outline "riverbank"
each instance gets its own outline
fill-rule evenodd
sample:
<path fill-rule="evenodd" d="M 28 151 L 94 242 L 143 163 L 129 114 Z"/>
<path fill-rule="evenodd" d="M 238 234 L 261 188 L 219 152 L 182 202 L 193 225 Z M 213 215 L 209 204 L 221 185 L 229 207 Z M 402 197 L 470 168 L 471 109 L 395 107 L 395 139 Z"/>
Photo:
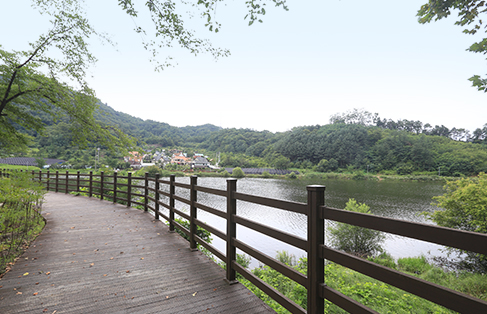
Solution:
<path fill-rule="evenodd" d="M 457 177 L 452 177 L 442 176 L 432 173 L 414 173 L 407 175 L 400 175 L 387 172 L 385 173 L 367 173 L 361 170 L 345 172 L 317 172 L 307 169 L 290 169 L 292 172 L 286 175 L 275 175 L 265 172 L 262 174 L 244 174 L 244 177 L 249 178 L 280 179 L 287 179 L 308 180 L 312 179 L 321 180 L 333 180 L 337 179 L 342 180 L 367 180 L 374 181 L 391 180 L 414 181 L 442 181 L 460 179 Z M 161 169 L 160 174 L 163 176 L 168 176 L 171 174 L 175 174 L 178 176 L 186 176 L 197 175 L 200 177 L 232 177 L 232 174 L 225 171 L 211 171 L 213 172 L 201 171 L 173 172 L 167 171 Z M 138 173 L 143 174 L 144 168 L 138 171 Z"/>
<path fill-rule="evenodd" d="M 336 179 L 343 180 L 369 180 L 374 181 L 391 180 L 414 181 L 442 181 L 459 179 L 459 177 L 450 177 L 438 175 L 431 172 L 422 172 L 405 175 L 400 175 L 389 172 L 380 173 L 367 173 L 361 170 L 340 172 L 316 172 L 309 169 L 296 169 L 292 168 L 292 173 L 285 175 L 273 175 L 266 172 L 260 175 L 252 174 L 245 174 L 244 177 L 251 178 L 278 179 L 302 179 L 307 180 L 311 179 L 324 180 Z M 146 171 L 153 175 L 158 172 L 162 177 L 167 177 L 174 174 L 179 177 L 196 175 L 200 177 L 232 177 L 232 174 L 222 169 L 221 171 L 190 170 L 186 171 L 168 171 L 155 166 L 150 167 L 137 170 L 122 170 L 118 172 L 124 173 L 129 171 L 134 173 L 138 176 L 144 176 Z M 20 166 L 0 164 L 0 169 L 5 169 L 29 171 L 39 171 L 39 167 L 27 166 Z M 51 172 L 57 171 L 62 172 L 77 173 L 78 170 L 82 173 L 88 173 L 91 171 L 98 174 L 101 170 L 94 171 L 93 169 L 61 169 L 55 170 L 51 170 Z M 113 170 L 104 169 L 105 172 L 112 172 Z"/>
<path fill-rule="evenodd" d="M 370 173 L 368 174 L 360 171 L 354 172 L 340 172 L 336 173 L 332 172 L 326 173 L 308 171 L 301 169 L 290 169 L 296 171 L 286 175 L 273 175 L 268 173 L 264 173 L 260 175 L 252 174 L 245 174 L 244 177 L 249 178 L 278 179 L 308 180 L 312 179 L 321 180 L 332 180 L 336 179 L 341 180 L 367 180 L 374 181 L 391 180 L 414 181 L 438 181 L 453 180 L 460 179 L 457 177 L 452 177 L 440 176 L 432 174 L 415 174 L 407 175 L 385 174 L 381 173 L 375 174 Z M 163 176 L 168 176 L 174 174 L 177 176 L 187 176 L 196 175 L 200 177 L 232 177 L 232 174 L 225 171 L 221 172 L 191 171 L 186 172 L 170 171 L 165 171 L 163 170 L 159 173 Z M 144 169 L 136 171 L 141 175 L 144 173 Z"/>
<path fill-rule="evenodd" d="M 406 218 L 410 221 L 418 218 L 411 214 L 424 212 L 428 209 L 420 206 L 431 204 L 431 196 L 441 192 L 441 184 L 436 182 L 408 182 L 394 181 L 383 183 L 372 181 L 338 180 L 328 180 L 326 184 L 328 189 L 326 196 L 327 206 L 338 208 L 344 208 L 340 203 L 348 201 L 351 196 L 355 197 L 364 202 L 372 204 L 376 213 L 385 216 L 391 216 L 390 212 L 381 211 L 402 208 L 401 212 L 396 212 L 392 218 Z M 238 192 L 291 201 L 302 202 L 306 197 L 306 186 L 310 184 L 324 184 L 315 180 L 302 181 L 298 180 L 273 180 L 246 178 L 238 182 Z M 239 204 L 239 214 L 246 218 L 260 222 L 265 222 L 271 227 L 305 238 L 306 225 L 303 221 L 307 219 L 301 215 L 295 215 L 286 211 L 282 213 L 268 208 L 264 210 L 260 207 L 247 204 Z M 270 256 L 275 255 L 276 251 L 283 251 L 270 240 L 245 234 L 243 228 L 239 228 L 239 235 L 249 245 Z M 224 211 L 226 200 L 219 195 L 215 195 L 215 200 L 202 192 L 202 198 L 198 197 L 199 201 L 204 201 L 213 208 Z M 222 178 L 200 178 L 197 183 L 209 188 L 222 188 L 228 183 Z M 200 211 L 197 218 L 218 229 L 224 230 L 215 222 L 215 218 Z M 407 252 L 404 244 L 400 242 L 399 249 L 407 255 L 400 258 L 408 258 L 408 256 L 417 256 L 422 253 Z M 359 294 L 374 295 L 375 291 L 363 290 Z M 176 207 L 184 212 L 188 212 L 188 208 L 180 204 Z M 177 178 L 177 182 L 188 182 L 189 178 Z M 382 289 L 383 285 L 379 281 L 376 285 L 378 289 Z M 395 307 L 394 303 L 386 304 L 386 308 Z M 224 250 L 215 243 L 215 247 L 224 253 Z M 349 274 L 350 270 L 344 269 L 344 276 Z M 366 281 L 360 285 L 369 286 L 369 281 Z M 431 250 L 424 249 L 422 254 Z M 352 291 L 359 290 L 356 286 Z M 385 297 L 393 294 L 388 292 Z M 256 269 L 262 269 L 257 265 Z M 295 294 L 300 293 L 299 289 Z M 392 255 L 397 259 L 397 255 Z M 412 307 L 416 308 L 415 303 Z"/>
<path fill-rule="evenodd" d="M 327 263 L 325 267 L 325 283 L 330 287 L 381 313 L 395 313 L 399 314 L 414 313 L 457 313 L 441 306 L 369 277 L 334 263 Z M 465 272 L 456 272 L 448 271 L 430 264 L 425 257 L 419 257 L 401 258 L 396 261 L 385 253 L 378 257 L 371 259 L 371 261 L 425 280 L 483 300 L 487 300 L 487 279 L 485 275 Z M 267 266 L 262 266 L 251 271 L 256 275 L 267 282 L 286 296 L 302 307 L 306 309 L 306 289 L 300 285 Z M 239 281 L 249 288 L 252 292 L 262 299 L 278 313 L 290 313 L 248 281 L 240 277 Z M 303 258 L 298 260 L 285 252 L 281 252 L 276 257 L 280 261 L 302 273 L 307 274 L 307 261 Z M 348 313 L 337 306 L 325 300 L 325 313 Z"/>

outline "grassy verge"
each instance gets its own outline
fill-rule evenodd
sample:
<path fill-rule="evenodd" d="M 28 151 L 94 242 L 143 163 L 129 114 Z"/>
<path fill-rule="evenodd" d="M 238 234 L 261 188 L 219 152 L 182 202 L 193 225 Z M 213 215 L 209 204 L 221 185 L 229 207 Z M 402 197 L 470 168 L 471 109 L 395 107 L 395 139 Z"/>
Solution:
<path fill-rule="evenodd" d="M 435 175 L 423 174 L 400 175 L 392 174 L 376 174 L 366 173 L 362 171 L 348 172 L 333 173 L 333 172 L 326 173 L 309 171 L 305 171 L 297 178 L 310 179 L 324 179 L 322 180 L 331 179 L 354 180 L 371 180 L 375 181 L 388 180 L 418 181 L 443 181 L 448 178 L 449 179 L 456 179 L 453 177 L 447 177 Z"/>
<path fill-rule="evenodd" d="M 373 181 L 390 180 L 419 181 L 443 181 L 446 179 L 458 179 L 458 177 L 449 177 L 439 176 L 433 173 L 415 173 L 408 175 L 399 175 L 389 172 L 374 174 L 365 172 L 361 170 L 357 170 L 349 172 L 318 172 L 308 169 L 293 169 L 292 170 L 300 173 L 297 175 L 272 175 L 268 173 L 264 173 L 261 175 L 244 175 L 248 178 L 292 179 L 310 179 L 325 180 L 330 179 L 353 180 L 375 180 Z M 163 177 L 167 177 L 173 174 L 180 177 L 196 175 L 200 177 L 232 177 L 231 174 L 225 171 L 198 171 L 164 170 L 158 167 L 155 167 L 158 173 Z M 0 169 L 26 170 L 33 171 L 31 170 L 39 171 L 39 168 L 31 166 L 19 166 L 0 164 Z M 87 174 L 91 171 L 94 173 L 100 174 L 100 170 L 96 171 L 88 169 L 58 169 L 60 174 L 67 172 L 74 174 L 79 171 L 83 174 Z M 146 171 L 151 173 L 150 169 L 141 169 L 136 171 L 130 170 L 137 176 L 144 176 Z M 56 169 L 52 169 L 50 173 L 55 173 Z M 110 172 L 114 170 L 105 170 L 105 172 Z M 42 171 L 47 173 L 47 170 Z"/>
<path fill-rule="evenodd" d="M 40 168 L 33 166 L 20 166 L 16 165 L 2 164 L 0 162 L 0 169 L 16 170 L 20 170 L 27 171 L 25 170 L 32 171 L 32 170 L 39 171 L 40 169 Z"/>
<path fill-rule="evenodd" d="M 340 292 L 381 313 L 457 313 L 443 307 L 359 273 L 334 263 L 328 263 L 325 267 L 325 281 L 328 286 Z M 399 259 L 396 263 L 390 256 L 383 255 L 374 259 L 374 261 L 384 265 L 426 280 L 472 296 L 487 301 L 487 275 L 468 273 L 448 272 L 429 264 L 424 257 L 408 258 Z M 251 271 L 257 276 L 271 285 L 299 305 L 306 309 L 307 296 L 305 288 L 267 266 L 262 266 Z M 274 309 L 278 313 L 290 313 L 244 278 L 238 278 L 242 283 Z M 280 253 L 276 258 L 306 275 L 307 261 L 303 258 L 298 261 Z M 325 313 L 348 313 L 332 303 L 325 301 Z"/>
<path fill-rule="evenodd" d="M 41 202 L 45 193 L 42 189 L 42 186 L 31 180 L 31 176 L 25 173 L 17 173 L 7 178 L 0 178 L 0 276 L 11 268 L 10 267 L 42 230 L 45 224 L 45 219 L 40 215 Z"/>

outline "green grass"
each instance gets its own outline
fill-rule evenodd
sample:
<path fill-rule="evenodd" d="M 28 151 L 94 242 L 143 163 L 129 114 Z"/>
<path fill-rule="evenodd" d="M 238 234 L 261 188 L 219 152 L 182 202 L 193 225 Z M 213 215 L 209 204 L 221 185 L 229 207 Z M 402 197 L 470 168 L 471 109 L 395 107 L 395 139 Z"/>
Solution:
<path fill-rule="evenodd" d="M 425 313 L 457 313 L 441 306 L 389 285 L 334 263 L 328 263 L 325 267 L 325 283 L 330 287 L 381 313 Z M 424 257 L 407 258 L 399 259 L 396 263 L 387 253 L 369 260 L 400 271 L 472 296 L 487 301 L 487 277 L 481 274 L 448 272 L 429 264 Z M 305 309 L 307 300 L 306 289 L 300 285 L 267 266 L 253 269 L 253 273 Z M 278 313 L 289 313 L 288 311 L 248 281 L 240 278 L 241 282 L 270 306 Z M 306 275 L 306 259 L 302 258 L 298 261 L 290 263 L 278 256 L 277 258 Z M 348 313 L 344 310 L 325 300 L 325 313 Z"/>
<path fill-rule="evenodd" d="M 35 170 L 33 171 L 38 171 L 41 169 L 35 166 L 20 166 L 16 165 L 2 164 L 0 162 L 0 168 L 1 170 L 5 169 L 12 170 L 21 170 L 26 171 L 26 170 L 30 171 Z"/>
<path fill-rule="evenodd" d="M 23 252 L 42 230 L 46 222 L 40 214 L 40 205 L 45 193 L 41 185 L 31 179 L 30 173 L 12 173 L 8 179 L 4 177 L 0 178 L 0 274 L 5 272 Z"/>

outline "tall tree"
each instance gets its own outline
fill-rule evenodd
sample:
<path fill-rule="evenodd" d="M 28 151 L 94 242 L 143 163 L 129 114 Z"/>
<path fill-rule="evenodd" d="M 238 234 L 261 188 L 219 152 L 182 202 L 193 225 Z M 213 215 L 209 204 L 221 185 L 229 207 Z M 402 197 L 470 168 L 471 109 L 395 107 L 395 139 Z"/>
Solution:
<path fill-rule="evenodd" d="M 357 124 L 366 126 L 369 125 L 373 125 L 378 117 L 377 113 L 373 114 L 363 109 L 354 108 L 354 109 L 341 114 L 338 113 L 331 116 L 330 121 L 331 124 L 338 124 L 342 123 L 347 124 Z"/>
<path fill-rule="evenodd" d="M 38 7 L 41 13 L 49 15 L 52 27 L 36 41 L 30 44 L 30 49 L 26 51 L 6 51 L 0 45 L 0 147 L 4 150 L 20 149 L 28 144 L 28 139 L 19 129 L 31 130 L 43 134 L 44 124 L 38 114 L 40 111 L 57 119 L 65 119 L 69 125 L 75 142 L 84 147 L 91 141 L 97 141 L 114 150 L 116 146 L 126 148 L 134 144 L 131 139 L 113 126 L 103 125 L 95 120 L 94 114 L 98 106 L 94 91 L 89 88 L 85 78 L 87 68 L 97 60 L 89 50 L 86 40 L 93 35 L 105 38 L 102 34 L 98 34 L 83 16 L 83 9 L 75 2 L 67 1 L 67 5 L 61 5 L 55 10 L 40 3 Z M 54 54 L 61 57 L 54 58 Z M 72 87 L 68 82 L 76 86 Z"/>
<path fill-rule="evenodd" d="M 209 53 L 216 59 L 230 54 L 229 49 L 214 47 L 211 41 L 201 36 L 201 30 L 195 29 L 194 24 L 189 22 L 190 19 L 199 18 L 200 25 L 209 32 L 218 33 L 222 26 L 216 19 L 217 8 L 223 2 L 231 2 L 223 0 L 200 0 L 196 1 L 152 0 L 139 1 L 127 0 L 118 0 L 118 4 L 123 11 L 128 14 L 136 25 L 134 31 L 143 35 L 143 46 L 150 52 L 151 60 L 156 66 L 156 70 L 161 70 L 174 64 L 173 56 L 167 56 L 162 62 L 158 53 L 164 48 L 180 47 L 195 55 L 202 53 Z M 262 22 L 262 16 L 266 14 L 267 3 L 288 10 L 285 0 L 246 0 L 245 4 L 247 8 L 244 17 L 248 22 L 249 26 L 257 22 Z M 48 5 L 54 3 L 65 3 L 74 0 L 33 0 Z M 142 12 L 148 13 L 152 23 L 147 27 L 141 25 L 146 24 Z"/>
<path fill-rule="evenodd" d="M 0 45 L 0 147 L 8 150 L 25 148 L 28 142 L 28 137 L 18 132 L 19 127 L 42 133 L 44 127 L 42 121 L 32 112 L 39 111 L 59 118 L 65 116 L 72 127 L 74 138 L 80 145 L 85 145 L 90 141 L 97 140 L 110 148 L 118 145 L 122 147 L 132 145 L 132 141 L 116 128 L 101 124 L 95 121 L 93 114 L 97 107 L 96 99 L 93 92 L 85 82 L 86 69 L 97 60 L 88 49 L 87 40 L 92 36 L 98 36 L 106 41 L 111 42 L 104 35 L 96 32 L 89 23 L 83 8 L 84 0 L 32 0 L 33 5 L 43 14 L 51 16 L 52 29 L 40 37 L 38 41 L 30 44 L 32 50 L 20 52 L 5 50 Z M 148 0 L 140 2 L 129 0 L 118 0 L 119 7 L 136 22 L 141 10 L 148 10 L 153 26 L 150 30 L 137 25 L 134 31 L 144 34 L 144 47 L 150 51 L 157 70 L 173 64 L 170 55 L 164 62 L 160 62 L 157 56 L 160 49 L 175 46 L 179 46 L 196 55 L 203 52 L 211 53 L 214 57 L 225 56 L 229 54 L 228 50 L 213 47 L 210 41 L 201 38 L 184 21 L 196 15 L 201 18 L 206 29 L 212 32 L 218 32 L 221 26 L 214 18 L 219 0 L 200 0 L 195 3 L 184 1 Z M 251 26 L 256 21 L 262 22 L 260 17 L 266 14 L 265 6 L 269 3 L 282 7 L 287 11 L 286 0 L 246 0 L 247 12 L 246 18 Z M 61 79 L 67 79 L 77 84 L 76 88 L 71 87 Z M 62 57 L 57 59 L 53 57 L 53 50 L 57 50 Z"/>
<path fill-rule="evenodd" d="M 438 210 L 433 213 L 427 213 L 433 220 L 436 223 L 440 226 L 481 233 L 487 233 L 487 174 L 481 172 L 477 178 L 464 178 L 454 181 L 448 181 L 445 187 L 445 194 L 435 197 L 436 206 L 445 210 Z M 463 256 L 465 264 L 474 270 L 483 273 L 487 273 L 487 256 L 473 252 L 457 250 L 465 255 Z"/>
<path fill-rule="evenodd" d="M 464 28 L 463 33 L 472 35 L 477 33 L 482 28 L 487 30 L 483 23 L 482 14 L 484 17 L 487 10 L 487 2 L 482 0 L 429 0 L 428 3 L 423 5 L 418 12 L 419 22 L 423 24 L 442 19 L 451 15 L 452 11 L 458 12 L 458 20 L 454 23 Z M 467 50 L 476 53 L 487 54 L 487 38 L 484 37 L 479 41 L 473 43 Z M 471 81 L 473 86 L 478 88 L 479 91 L 487 92 L 487 78 L 483 78 L 479 75 L 473 75 L 469 80 Z"/>

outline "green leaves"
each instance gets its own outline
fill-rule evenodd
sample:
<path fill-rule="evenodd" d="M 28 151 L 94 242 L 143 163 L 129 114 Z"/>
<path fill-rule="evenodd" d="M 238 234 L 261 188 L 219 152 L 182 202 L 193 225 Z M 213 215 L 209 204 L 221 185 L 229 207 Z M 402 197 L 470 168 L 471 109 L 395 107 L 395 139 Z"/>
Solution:
<path fill-rule="evenodd" d="M 487 30 L 483 24 L 482 17 L 481 15 L 487 13 L 487 2 L 483 0 L 464 1 L 460 0 L 449 0 L 447 1 L 431 0 L 429 2 L 421 7 L 417 14 L 418 18 L 418 22 L 423 24 L 442 19 L 448 17 L 454 9 L 458 14 L 458 20 L 453 24 L 464 27 L 463 33 L 472 35 L 477 33 L 482 28 Z M 467 49 L 468 51 L 486 54 L 487 52 L 487 46 L 486 44 L 487 38 L 483 38 L 480 42 L 476 42 Z M 486 91 L 487 83 L 487 79 L 482 79 L 479 75 L 475 75 L 469 79 L 473 83 L 472 86 L 477 88 L 480 91 Z"/>
<path fill-rule="evenodd" d="M 427 214 L 432 220 L 440 226 L 474 232 L 487 233 L 487 174 L 481 172 L 477 178 L 465 178 L 455 181 L 448 181 L 444 188 L 446 193 L 433 199 L 436 201 L 435 205 L 445 210 L 438 210 L 431 214 Z M 466 254 L 468 263 L 482 272 L 487 272 L 487 258 L 486 256 L 470 252 L 462 252 Z"/>
<path fill-rule="evenodd" d="M 261 23 L 263 22 L 260 18 L 259 20 L 259 15 L 265 15 L 266 11 L 264 7 L 267 4 L 263 1 L 258 1 L 252 0 L 250 1 L 246 1 L 247 7 L 249 11 L 249 13 L 245 16 L 244 20 L 245 19 L 250 16 L 249 26 L 250 26 L 256 21 L 257 21 Z M 274 0 L 271 2 L 274 2 L 276 7 L 281 6 L 282 6 L 284 10 L 288 11 L 288 7 L 286 5 L 286 1 L 278 1 Z"/>
<path fill-rule="evenodd" d="M 471 77 L 468 80 L 472 82 L 472 86 L 477 87 L 478 90 L 481 91 L 487 92 L 487 79 L 485 78 L 481 78 L 479 75 L 475 75 Z"/>
<path fill-rule="evenodd" d="M 83 147 L 89 143 L 97 141 L 113 150 L 118 146 L 124 150 L 134 145 L 133 140 L 114 127 L 98 123 L 94 118 L 94 113 L 98 106 L 94 91 L 90 89 L 85 79 L 88 67 L 97 61 L 89 50 L 87 41 L 93 34 L 111 43 L 103 34 L 98 34 L 83 16 L 77 1 L 47 1 L 39 0 L 35 2 L 41 12 L 51 16 L 52 28 L 40 36 L 37 41 L 29 43 L 31 50 L 16 52 L 7 51 L 0 48 L 0 147 L 11 152 L 23 149 L 30 143 L 28 137 L 19 133 L 14 126 L 33 131 L 43 135 L 45 125 L 36 113 L 44 113 L 57 119 L 66 118 L 72 132 L 74 142 Z M 74 83 L 75 87 L 69 86 L 64 80 Z"/>
<path fill-rule="evenodd" d="M 340 250 L 366 257 L 374 255 L 377 252 L 383 252 L 381 245 L 385 238 L 385 236 L 379 231 L 360 227 L 343 223 L 336 223 L 336 224 L 327 228 L 330 234 L 330 241 L 332 246 Z M 370 214 L 369 205 L 357 203 L 355 199 L 351 199 L 347 202 L 345 210 L 361 213 Z"/>
<path fill-rule="evenodd" d="M 0 177 L 0 236 L 0 274 L 6 269 L 8 264 L 14 261 L 22 252 L 25 245 L 35 237 L 42 229 L 44 225 L 44 221 L 41 216 L 39 208 L 45 194 L 42 185 L 32 179 L 31 174 L 24 172 L 11 172 L 9 178 L 4 177 Z M 29 275 L 26 272 L 24 276 Z"/>

